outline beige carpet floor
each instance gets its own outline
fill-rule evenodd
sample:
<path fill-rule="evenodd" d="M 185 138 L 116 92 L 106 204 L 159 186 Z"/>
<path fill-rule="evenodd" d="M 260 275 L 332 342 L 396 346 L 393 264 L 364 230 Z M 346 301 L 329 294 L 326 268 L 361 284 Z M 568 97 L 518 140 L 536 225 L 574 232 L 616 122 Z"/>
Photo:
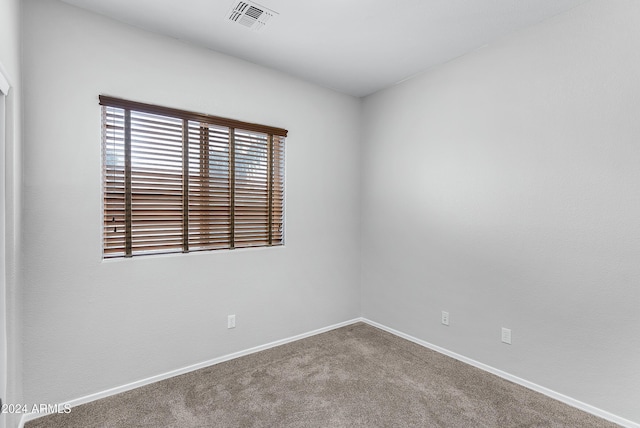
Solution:
<path fill-rule="evenodd" d="M 71 413 L 46 416 L 26 424 L 26 428 L 153 427 L 473 427 L 610 427 L 617 426 L 520 386 L 365 324 L 358 323 L 349 326 L 203 369 L 74 408 Z"/>

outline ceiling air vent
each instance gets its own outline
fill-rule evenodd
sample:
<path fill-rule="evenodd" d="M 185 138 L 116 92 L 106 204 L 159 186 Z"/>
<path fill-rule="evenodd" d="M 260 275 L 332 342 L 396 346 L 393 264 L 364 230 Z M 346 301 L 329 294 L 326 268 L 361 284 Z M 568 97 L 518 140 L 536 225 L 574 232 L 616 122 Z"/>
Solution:
<path fill-rule="evenodd" d="M 278 13 L 251 1 L 245 0 L 241 0 L 234 3 L 229 13 L 228 18 L 230 21 L 235 22 L 255 31 L 259 31 L 273 18 L 278 15 Z"/>

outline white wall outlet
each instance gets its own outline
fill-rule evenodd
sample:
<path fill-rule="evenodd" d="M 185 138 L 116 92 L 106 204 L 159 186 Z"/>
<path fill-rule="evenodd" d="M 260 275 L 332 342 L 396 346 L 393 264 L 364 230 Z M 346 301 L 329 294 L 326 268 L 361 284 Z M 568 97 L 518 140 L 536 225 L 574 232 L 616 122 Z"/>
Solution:
<path fill-rule="evenodd" d="M 236 316 L 234 315 L 229 315 L 228 318 L 228 329 L 231 329 L 236 327 Z"/>
<path fill-rule="evenodd" d="M 449 325 L 449 313 L 445 311 L 442 311 L 441 316 L 441 323 L 444 325 Z"/>
<path fill-rule="evenodd" d="M 511 329 L 506 328 L 502 328 L 502 342 L 507 344 L 511 344 Z"/>

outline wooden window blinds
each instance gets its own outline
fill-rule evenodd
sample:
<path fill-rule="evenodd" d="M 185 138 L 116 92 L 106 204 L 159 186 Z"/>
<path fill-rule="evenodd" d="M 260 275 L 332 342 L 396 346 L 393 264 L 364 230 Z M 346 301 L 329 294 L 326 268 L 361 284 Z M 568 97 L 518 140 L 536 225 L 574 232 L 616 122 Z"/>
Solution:
<path fill-rule="evenodd" d="M 104 197 L 103 258 L 130 257 L 139 255 L 283 245 L 284 189 L 284 145 L 287 130 L 108 97 L 99 96 L 102 113 L 103 192 Z"/>

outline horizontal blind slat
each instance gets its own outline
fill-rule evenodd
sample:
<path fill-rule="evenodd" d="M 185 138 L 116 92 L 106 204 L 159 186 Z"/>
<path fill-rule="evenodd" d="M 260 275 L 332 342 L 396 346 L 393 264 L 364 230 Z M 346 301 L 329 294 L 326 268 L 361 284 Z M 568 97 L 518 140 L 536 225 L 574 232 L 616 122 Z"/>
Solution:
<path fill-rule="evenodd" d="M 225 128 L 189 121 L 189 208 L 189 228 L 188 235 L 189 247 L 204 248 L 229 247 L 230 231 L 230 192 L 228 176 L 230 167 L 228 142 L 229 136 L 229 129 Z"/>
<path fill-rule="evenodd" d="M 102 137 L 103 144 L 102 148 L 103 154 L 103 201 L 104 209 L 103 224 L 104 238 L 103 245 L 105 254 L 124 254 L 125 240 L 125 225 L 124 221 L 125 203 L 124 164 L 124 110 L 110 107 L 102 107 L 103 122 Z"/>
<path fill-rule="evenodd" d="M 103 254 L 105 258 L 125 256 L 127 201 L 126 188 L 131 189 L 130 197 L 131 247 L 132 255 L 180 252 L 187 241 L 189 251 L 230 248 L 230 237 L 235 236 L 233 247 L 269 246 L 269 234 L 273 245 L 282 245 L 283 238 L 284 192 L 284 136 L 268 135 L 269 126 L 245 129 L 233 121 L 220 123 L 185 116 L 166 109 L 144 109 L 145 105 L 118 101 L 108 97 L 101 97 L 103 121 Z M 130 133 L 130 184 L 125 183 L 125 129 Z M 233 223 L 231 217 L 232 195 L 234 198 Z M 273 144 L 271 155 L 267 155 L 270 140 Z M 231 190 L 231 173 L 235 186 Z M 234 141 L 234 148 L 228 146 L 230 141 Z M 235 224 L 232 234 L 231 224 Z M 234 153 L 233 163 L 230 157 Z"/>

